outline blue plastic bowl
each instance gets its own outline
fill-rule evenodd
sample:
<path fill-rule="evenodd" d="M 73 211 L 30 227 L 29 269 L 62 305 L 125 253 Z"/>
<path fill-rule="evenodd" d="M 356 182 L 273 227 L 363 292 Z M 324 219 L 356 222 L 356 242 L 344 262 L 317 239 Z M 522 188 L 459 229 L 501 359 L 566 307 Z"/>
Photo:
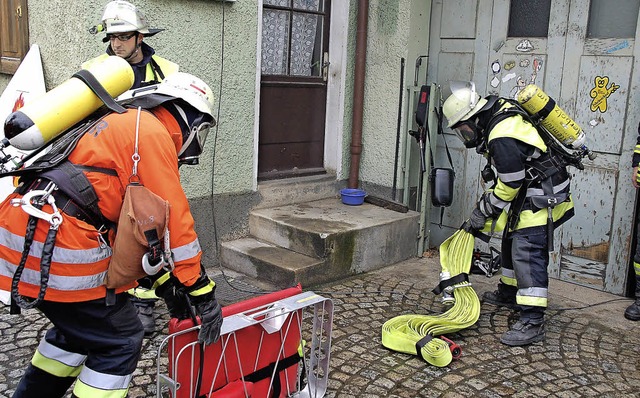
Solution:
<path fill-rule="evenodd" d="M 350 189 L 346 188 L 341 190 L 340 189 L 341 199 L 343 204 L 350 205 L 359 205 L 363 204 L 366 193 L 364 190 L 358 189 Z"/>

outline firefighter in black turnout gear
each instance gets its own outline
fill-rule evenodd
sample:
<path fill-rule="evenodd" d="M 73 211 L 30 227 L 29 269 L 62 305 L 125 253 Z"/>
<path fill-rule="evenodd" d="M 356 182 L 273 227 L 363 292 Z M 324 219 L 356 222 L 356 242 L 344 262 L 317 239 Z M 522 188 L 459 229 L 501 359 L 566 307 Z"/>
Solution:
<path fill-rule="evenodd" d="M 495 96 L 480 98 L 472 82 L 458 82 L 451 85 L 452 93 L 443 104 L 443 112 L 448 121 L 448 125 L 458 136 L 467 148 L 473 148 L 487 159 L 487 167 L 482 175 L 491 175 L 491 167 L 497 172 L 497 177 L 491 178 L 490 188 L 483 193 L 472 212 L 468 222 L 471 232 L 490 229 L 494 220 L 498 220 L 504 211 L 507 215 L 501 249 L 502 275 L 496 291 L 484 293 L 483 301 L 520 310 L 520 318 L 501 338 L 501 342 L 510 346 L 521 346 L 545 340 L 544 315 L 548 298 L 548 275 L 549 251 L 553 250 L 553 230 L 573 216 L 574 212 L 570 191 L 570 176 L 562 159 L 545 141 L 542 135 L 530 121 L 527 113 L 515 101 Z"/>
<path fill-rule="evenodd" d="M 625 318 L 634 321 L 640 320 L 640 239 L 637 240 L 635 252 L 633 260 L 635 275 L 635 302 L 626 309 L 624 313 Z M 638 134 L 637 143 L 635 147 L 632 162 L 633 171 L 632 176 L 632 184 L 636 189 L 640 187 L 640 176 L 639 172 L 640 156 L 640 123 L 638 129 Z M 640 226 L 640 215 L 637 215 L 639 224 Z"/>

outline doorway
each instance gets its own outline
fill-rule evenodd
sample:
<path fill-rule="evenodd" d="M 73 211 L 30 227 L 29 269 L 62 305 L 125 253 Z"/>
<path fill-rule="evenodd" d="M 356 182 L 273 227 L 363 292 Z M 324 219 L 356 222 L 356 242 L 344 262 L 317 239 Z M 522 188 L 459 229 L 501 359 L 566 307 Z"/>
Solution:
<path fill-rule="evenodd" d="M 324 162 L 325 127 L 329 57 L 329 32 L 330 0 L 263 0 L 263 15 L 260 103 L 259 139 L 258 148 L 258 180 L 276 179 L 325 173 Z"/>

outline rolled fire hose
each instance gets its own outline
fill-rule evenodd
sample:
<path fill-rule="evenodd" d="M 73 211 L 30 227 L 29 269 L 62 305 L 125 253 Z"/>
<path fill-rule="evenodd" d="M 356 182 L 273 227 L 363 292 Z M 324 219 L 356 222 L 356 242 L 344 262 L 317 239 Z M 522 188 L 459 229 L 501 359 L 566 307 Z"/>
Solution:
<path fill-rule="evenodd" d="M 455 301 L 452 307 L 444 313 L 436 315 L 403 315 L 392 318 L 382 325 L 382 344 L 386 347 L 396 351 L 419 356 L 432 365 L 439 367 L 447 366 L 452 360 L 452 355 L 448 343 L 439 338 L 433 337 L 456 332 L 471 326 L 478 320 L 480 313 L 480 300 L 468 281 L 464 281 L 453 285 L 453 296 Z M 468 274 L 471 267 L 474 245 L 474 236 L 461 228 L 439 246 L 442 275 L 447 273 L 452 277 L 462 274 Z M 422 341 L 427 344 L 417 344 Z"/>

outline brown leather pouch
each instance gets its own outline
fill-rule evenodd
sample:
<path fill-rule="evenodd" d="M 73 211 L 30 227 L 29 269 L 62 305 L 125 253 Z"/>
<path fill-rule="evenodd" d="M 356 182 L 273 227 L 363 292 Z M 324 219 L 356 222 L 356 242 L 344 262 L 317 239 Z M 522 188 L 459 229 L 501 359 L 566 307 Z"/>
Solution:
<path fill-rule="evenodd" d="M 169 218 L 169 203 L 140 184 L 135 183 L 127 185 L 123 203 L 118 222 L 116 236 L 113 245 L 113 252 L 105 280 L 106 288 L 116 288 L 124 286 L 146 275 L 142 267 L 142 257 L 149 249 L 148 242 L 145 236 L 145 231 L 155 228 L 158 237 L 162 238 L 166 231 Z"/>

